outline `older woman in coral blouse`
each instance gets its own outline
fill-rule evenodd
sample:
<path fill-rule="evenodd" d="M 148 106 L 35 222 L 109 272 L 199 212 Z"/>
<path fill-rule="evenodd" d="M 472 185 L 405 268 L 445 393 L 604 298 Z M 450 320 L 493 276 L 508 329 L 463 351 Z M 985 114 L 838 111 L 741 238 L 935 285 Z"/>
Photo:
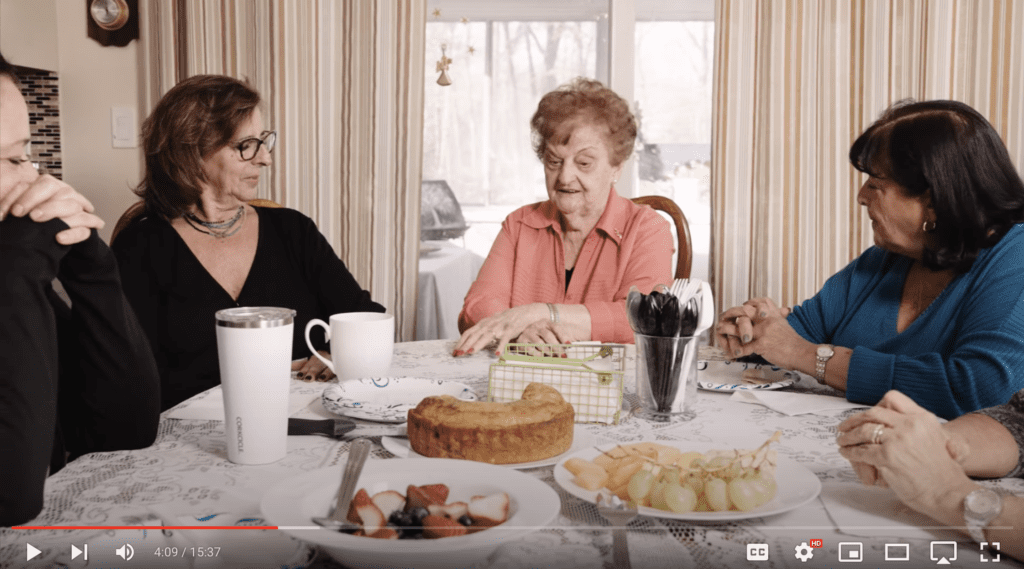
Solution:
<path fill-rule="evenodd" d="M 617 194 L 613 186 L 633 148 L 637 131 L 636 121 L 626 101 L 597 81 L 580 78 L 543 96 L 531 121 L 535 151 L 544 166 L 548 200 L 519 208 L 507 217 L 476 280 L 469 290 L 458 323 L 462 334 L 454 350 L 454 356 L 469 355 L 494 343 L 499 354 L 508 342 L 559 343 L 587 340 L 631 343 L 633 336 L 626 317 L 624 299 L 633 284 L 646 294 L 657 284 L 671 282 L 672 235 L 668 223 L 650 208 L 639 206 Z"/>

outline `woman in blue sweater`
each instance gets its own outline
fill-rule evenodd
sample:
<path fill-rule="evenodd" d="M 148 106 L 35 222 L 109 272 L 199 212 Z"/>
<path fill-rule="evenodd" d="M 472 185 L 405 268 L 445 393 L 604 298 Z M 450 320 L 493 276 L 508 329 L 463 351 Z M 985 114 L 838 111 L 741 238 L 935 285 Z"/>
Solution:
<path fill-rule="evenodd" d="M 844 391 L 850 401 L 875 405 L 892 388 L 901 391 L 925 408 L 945 418 L 1004 403 L 1024 385 L 1024 233 L 1024 185 L 997 133 L 985 118 L 969 106 L 952 100 L 894 104 L 854 142 L 849 154 L 852 165 L 869 176 L 857 196 L 872 222 L 875 245 L 830 279 L 815 296 L 789 311 L 762 297 L 724 311 L 716 330 L 719 345 L 735 358 L 756 353 L 776 365 L 814 375 L 819 382 Z"/>

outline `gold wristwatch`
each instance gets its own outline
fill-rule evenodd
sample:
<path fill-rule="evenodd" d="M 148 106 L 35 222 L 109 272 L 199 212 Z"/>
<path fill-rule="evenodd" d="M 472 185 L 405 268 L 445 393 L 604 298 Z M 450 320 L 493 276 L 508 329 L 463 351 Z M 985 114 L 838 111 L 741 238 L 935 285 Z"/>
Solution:
<path fill-rule="evenodd" d="M 815 377 L 819 384 L 825 385 L 825 371 L 826 365 L 829 360 L 834 354 L 834 346 L 829 344 L 818 346 L 816 353 L 816 370 Z"/>

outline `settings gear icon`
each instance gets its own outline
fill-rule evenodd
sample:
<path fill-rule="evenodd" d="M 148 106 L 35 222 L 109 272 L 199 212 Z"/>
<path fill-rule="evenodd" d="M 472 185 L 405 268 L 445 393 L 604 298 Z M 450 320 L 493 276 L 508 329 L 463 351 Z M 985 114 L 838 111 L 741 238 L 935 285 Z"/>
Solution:
<path fill-rule="evenodd" d="M 807 542 L 803 542 L 798 546 L 795 547 L 795 557 L 803 563 L 807 562 L 809 559 L 813 558 L 813 551 Z"/>

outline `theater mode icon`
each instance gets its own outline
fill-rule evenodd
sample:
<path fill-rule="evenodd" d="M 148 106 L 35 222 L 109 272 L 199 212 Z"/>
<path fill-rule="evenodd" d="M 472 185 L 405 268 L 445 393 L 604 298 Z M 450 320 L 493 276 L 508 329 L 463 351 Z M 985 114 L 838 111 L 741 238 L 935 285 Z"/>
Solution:
<path fill-rule="evenodd" d="M 907 543 L 887 543 L 885 546 L 885 561 L 910 561 L 910 545 Z"/>

